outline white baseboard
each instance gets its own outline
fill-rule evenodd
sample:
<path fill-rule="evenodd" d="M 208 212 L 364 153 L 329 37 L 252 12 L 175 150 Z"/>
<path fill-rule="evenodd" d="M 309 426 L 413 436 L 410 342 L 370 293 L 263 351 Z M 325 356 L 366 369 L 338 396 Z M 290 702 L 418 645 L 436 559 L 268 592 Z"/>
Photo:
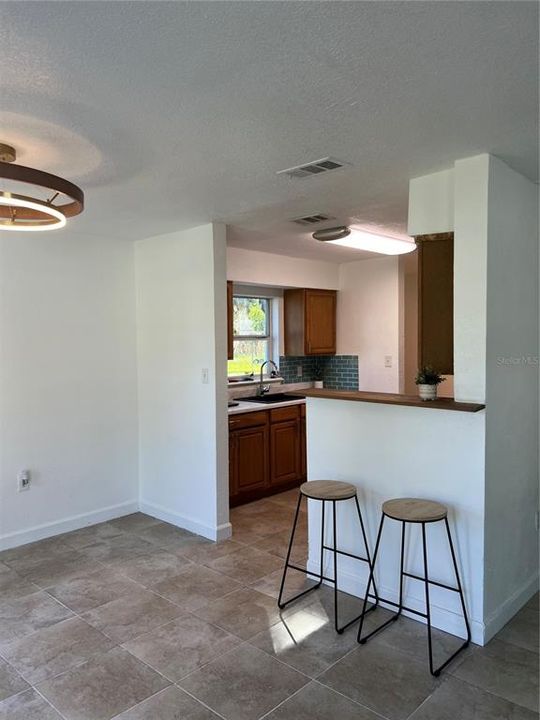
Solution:
<path fill-rule="evenodd" d="M 63 520 L 43 524 L 12 533 L 0 535 L 0 551 L 16 547 L 96 524 L 128 515 L 139 510 L 154 517 L 215 541 L 227 540 L 232 534 L 232 527 L 230 523 L 224 523 L 216 527 L 207 526 L 184 516 L 169 511 L 162 507 L 152 504 L 133 500 L 127 502 L 83 514 L 72 516 Z"/>
<path fill-rule="evenodd" d="M 186 516 L 171 511 L 161 506 L 143 501 L 139 504 L 140 511 L 151 516 L 214 541 L 226 539 L 232 534 L 232 528 L 229 522 L 216 527 L 203 524 Z"/>
<path fill-rule="evenodd" d="M 120 517 L 136 512 L 140 508 L 137 499 L 128 502 L 104 508 L 88 513 L 72 516 L 64 520 L 47 523 L 0 536 L 0 550 L 4 550 L 47 538 Z"/>
<path fill-rule="evenodd" d="M 539 575 L 537 572 L 533 577 L 514 593 L 502 604 L 486 619 L 485 628 L 485 641 L 486 643 L 505 626 L 508 621 L 514 616 L 539 589 Z"/>
<path fill-rule="evenodd" d="M 229 522 L 221 524 L 217 527 L 216 540 L 221 541 L 228 539 L 232 536 L 232 524 Z"/>
<path fill-rule="evenodd" d="M 462 615 L 440 606 L 430 603 L 432 626 L 456 636 L 465 638 L 466 631 Z M 357 597 L 363 597 L 367 580 L 367 575 L 355 574 L 339 570 L 339 589 Z M 485 631 L 483 623 L 469 619 L 471 630 L 472 642 L 481 645 L 485 644 L 484 637 Z M 394 602 L 398 602 L 398 595 L 396 589 L 378 584 L 378 590 L 380 595 Z M 425 612 L 425 605 L 406 592 L 404 598 L 404 604 L 420 612 Z M 309 561 L 307 567 L 308 571 L 319 573 L 319 561 Z M 403 615 L 425 624 L 425 619 L 403 610 Z M 332 574 L 331 568 L 326 568 L 324 572 L 327 576 Z M 391 606 L 387 606 L 388 610 L 395 611 Z M 332 587 L 332 583 L 325 583 Z"/>

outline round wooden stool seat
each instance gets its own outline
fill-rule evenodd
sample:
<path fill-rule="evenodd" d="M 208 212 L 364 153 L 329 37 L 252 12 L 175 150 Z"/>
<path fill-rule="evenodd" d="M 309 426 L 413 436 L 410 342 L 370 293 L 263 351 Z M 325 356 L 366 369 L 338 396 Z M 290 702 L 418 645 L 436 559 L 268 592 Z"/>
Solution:
<path fill-rule="evenodd" d="M 300 487 L 300 492 L 305 496 L 312 499 L 334 501 L 350 499 L 356 496 L 356 487 L 352 484 L 340 481 L 326 480 L 317 480 L 303 483 Z"/>
<path fill-rule="evenodd" d="M 382 510 L 385 515 L 396 520 L 410 522 L 432 522 L 445 519 L 447 515 L 447 508 L 439 502 L 414 498 L 402 498 L 389 500 L 383 503 Z"/>

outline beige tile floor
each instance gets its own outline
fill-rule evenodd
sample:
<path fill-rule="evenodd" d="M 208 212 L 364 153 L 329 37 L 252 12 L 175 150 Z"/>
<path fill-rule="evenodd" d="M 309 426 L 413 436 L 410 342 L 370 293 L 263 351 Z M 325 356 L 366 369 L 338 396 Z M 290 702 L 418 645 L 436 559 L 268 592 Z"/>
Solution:
<path fill-rule="evenodd" d="M 339 635 L 333 629 L 332 591 L 325 587 L 279 613 L 276 601 L 297 493 L 293 491 L 232 510 L 233 540 L 215 544 L 140 513 L 0 553 L 0 720 L 259 720 L 484 720 L 532 720 L 538 716 L 538 595 L 484 648 L 473 647 L 459 657 L 438 680 L 427 672 L 425 632 L 420 624 L 404 618 L 361 648 L 356 642 L 356 626 Z M 305 563 L 307 550 L 305 517 L 302 513 L 295 563 Z M 457 640 L 443 633 L 436 633 L 435 652 L 451 652 Z M 352 617 L 358 613 L 359 600 L 343 595 L 343 608 Z M 292 574 L 289 592 L 305 587 L 303 577 Z"/>

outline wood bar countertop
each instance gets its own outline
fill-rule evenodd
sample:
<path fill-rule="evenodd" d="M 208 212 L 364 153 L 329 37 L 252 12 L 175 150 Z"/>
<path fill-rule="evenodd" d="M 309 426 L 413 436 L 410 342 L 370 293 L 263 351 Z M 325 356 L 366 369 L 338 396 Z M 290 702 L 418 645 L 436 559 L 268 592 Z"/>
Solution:
<path fill-rule="evenodd" d="M 423 401 L 417 396 L 386 393 L 381 393 L 358 391 L 349 391 L 325 389 L 303 389 L 302 394 L 309 398 L 316 398 L 340 400 L 385 404 L 418 407 L 428 409 L 434 409 L 467 412 L 477 412 L 485 408 L 484 404 L 457 402 L 452 398 L 439 398 L 433 401 Z"/>

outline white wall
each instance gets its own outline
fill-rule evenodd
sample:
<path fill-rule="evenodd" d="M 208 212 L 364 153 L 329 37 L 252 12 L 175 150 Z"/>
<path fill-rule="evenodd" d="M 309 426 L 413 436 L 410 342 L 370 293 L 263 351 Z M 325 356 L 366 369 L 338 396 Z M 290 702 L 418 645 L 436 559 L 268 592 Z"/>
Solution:
<path fill-rule="evenodd" d="M 232 247 L 227 247 L 227 279 L 235 282 L 268 285 L 278 287 L 298 287 L 328 289 L 338 289 L 338 265 L 334 263 L 310 260 Z"/>
<path fill-rule="evenodd" d="M 535 514 L 539 506 L 538 429 L 538 187 L 493 156 L 489 168 L 489 197 L 487 267 L 486 490 L 485 562 L 486 566 L 485 612 L 491 635 L 496 632 L 534 591 L 538 584 L 538 536 L 535 526 Z"/>
<path fill-rule="evenodd" d="M 359 355 L 359 390 L 399 393 L 399 307 L 400 303 L 399 290 L 399 261 L 397 256 L 358 261 L 339 265 L 339 287 L 337 313 L 337 354 Z M 392 368 L 385 368 L 385 355 L 392 356 Z"/>
<path fill-rule="evenodd" d="M 486 154 L 457 161 L 453 170 L 411 181 L 409 232 L 427 234 L 454 229 L 454 338 L 455 396 L 457 400 L 486 402 L 486 439 L 476 438 L 477 449 L 485 453 L 486 470 L 482 482 L 484 495 L 485 575 L 483 611 L 485 641 L 501 628 L 538 587 L 538 534 L 535 528 L 535 514 L 539 505 L 538 467 L 538 187 L 494 157 Z M 452 454 L 460 463 L 459 475 L 469 471 L 470 460 L 452 444 Z M 452 175 L 454 184 L 453 203 L 453 224 L 449 220 L 450 194 L 448 183 Z"/>
<path fill-rule="evenodd" d="M 138 502 L 137 437 L 137 403 L 133 245 L 129 243 L 72 233 L 69 229 L 56 232 L 33 234 L 0 232 L 0 447 L 0 547 L 8 547 L 134 511 Z M 31 490 L 17 493 L 16 474 L 26 467 L 33 473 Z"/>
<path fill-rule="evenodd" d="M 409 180 L 409 189 L 408 234 L 412 236 L 448 232 L 454 230 L 454 170 L 449 169 Z"/>
<path fill-rule="evenodd" d="M 141 508 L 151 514 L 213 539 L 224 537 L 230 533 L 225 500 L 227 496 L 227 460 L 225 231 L 220 226 L 206 225 L 197 228 L 147 239 L 136 243 L 138 381 L 139 391 Z M 209 370 L 208 384 L 202 382 L 202 368 Z"/>
<path fill-rule="evenodd" d="M 409 205 L 408 234 L 417 235 L 454 231 L 454 398 L 460 401 L 484 402 L 485 398 L 487 245 L 488 176 L 490 155 L 485 154 L 456 161 L 453 168 L 411 180 L 409 186 Z"/>
<path fill-rule="evenodd" d="M 456 401 L 485 402 L 486 350 L 486 300 L 487 278 L 488 210 L 489 155 L 485 154 L 455 162 L 454 170 L 455 196 L 454 219 L 454 388 Z"/>

